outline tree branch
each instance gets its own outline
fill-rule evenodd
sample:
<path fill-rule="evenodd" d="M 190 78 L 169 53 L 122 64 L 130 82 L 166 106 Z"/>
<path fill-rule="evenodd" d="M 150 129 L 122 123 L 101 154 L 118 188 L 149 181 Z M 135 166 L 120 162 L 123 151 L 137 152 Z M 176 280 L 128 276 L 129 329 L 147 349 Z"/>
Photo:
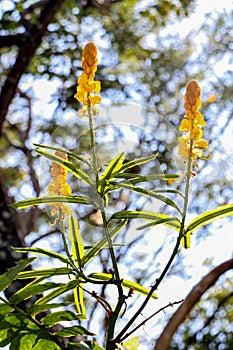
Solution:
<path fill-rule="evenodd" d="M 35 53 L 36 50 L 41 43 L 43 37 L 46 33 L 47 28 L 49 23 L 53 21 L 56 14 L 60 9 L 65 0 L 48 0 L 43 9 L 37 21 L 37 24 L 31 29 L 29 37 L 27 36 L 23 45 L 20 49 L 16 60 L 7 77 L 1 92 L 0 99 L 0 103 L 1 107 L 0 112 L 0 137 L 1 135 L 2 127 L 8 111 L 9 106 L 11 102 L 15 95 L 19 81 L 22 76 Z"/>
<path fill-rule="evenodd" d="M 24 41 L 24 35 L 22 34 L 17 34 L 15 35 L 0 35 L 0 48 L 7 47 L 15 45 L 19 47 L 21 47 L 23 45 Z"/>
<path fill-rule="evenodd" d="M 231 259 L 219 265 L 211 271 L 193 288 L 184 301 L 171 318 L 160 336 L 157 341 L 155 345 L 154 350 L 164 350 L 168 349 L 170 343 L 173 335 L 177 329 L 189 314 L 194 305 L 199 301 L 201 297 L 209 288 L 215 284 L 219 277 L 227 271 L 233 268 L 233 259 Z"/>

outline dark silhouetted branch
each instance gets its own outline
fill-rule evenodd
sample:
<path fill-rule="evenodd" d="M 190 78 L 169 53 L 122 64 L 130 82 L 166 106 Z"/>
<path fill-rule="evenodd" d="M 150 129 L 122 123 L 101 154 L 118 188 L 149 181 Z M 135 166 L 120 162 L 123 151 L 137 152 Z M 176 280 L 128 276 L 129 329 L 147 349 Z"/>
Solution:
<path fill-rule="evenodd" d="M 23 45 L 20 49 L 17 58 L 8 75 L 2 89 L 0 97 L 0 103 L 1 107 L 0 112 L 0 134 L 1 136 L 2 127 L 8 111 L 9 106 L 12 100 L 15 95 L 20 78 L 21 78 L 34 55 L 36 50 L 41 43 L 43 37 L 46 33 L 48 25 L 54 20 L 56 14 L 60 9 L 65 0 L 48 0 L 45 4 L 41 12 L 36 24 L 32 28 L 29 35 L 27 36 Z"/>

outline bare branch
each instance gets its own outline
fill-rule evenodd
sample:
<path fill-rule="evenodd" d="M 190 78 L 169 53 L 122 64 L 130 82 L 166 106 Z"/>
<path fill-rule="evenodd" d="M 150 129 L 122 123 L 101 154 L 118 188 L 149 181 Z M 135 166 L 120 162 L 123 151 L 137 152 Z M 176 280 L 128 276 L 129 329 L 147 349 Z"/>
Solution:
<path fill-rule="evenodd" d="M 155 345 L 154 350 L 167 350 L 174 334 L 180 325 L 185 319 L 187 317 L 194 306 L 200 299 L 205 292 L 212 286 L 215 284 L 219 277 L 227 271 L 233 268 L 233 259 L 231 259 L 219 265 L 211 271 L 193 288 L 184 301 L 171 318 L 160 336 L 157 341 Z"/>
<path fill-rule="evenodd" d="M 7 77 L 1 92 L 0 99 L 0 103 L 1 107 L 0 112 L 0 137 L 1 135 L 2 127 L 10 104 L 12 99 L 15 95 L 19 81 L 21 77 L 24 73 L 34 54 L 36 50 L 41 43 L 43 37 L 46 33 L 48 25 L 53 21 L 56 14 L 60 9 L 65 0 L 48 0 L 43 9 L 37 21 L 37 23 L 32 29 L 29 36 L 26 37 L 24 44 L 20 49 L 16 60 Z"/>
<path fill-rule="evenodd" d="M 141 327 L 152 318 L 162 311 L 169 307 L 173 307 L 173 306 L 182 302 L 184 301 L 182 300 L 178 301 L 176 301 L 171 303 L 171 302 L 166 305 L 162 307 L 158 310 L 148 317 L 134 328 L 129 332 L 124 335 L 120 341 L 122 341 L 121 342 L 127 338 L 132 334 L 138 329 Z"/>

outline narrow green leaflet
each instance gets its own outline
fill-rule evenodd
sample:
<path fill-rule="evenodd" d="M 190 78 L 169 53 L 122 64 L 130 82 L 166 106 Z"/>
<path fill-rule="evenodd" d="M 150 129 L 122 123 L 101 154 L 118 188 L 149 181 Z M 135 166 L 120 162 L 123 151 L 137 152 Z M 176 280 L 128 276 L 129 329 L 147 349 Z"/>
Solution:
<path fill-rule="evenodd" d="M 45 157 L 52 161 L 53 161 L 59 164 L 65 169 L 69 171 L 76 177 L 86 183 L 90 185 L 93 185 L 93 182 L 89 175 L 85 172 L 75 166 L 70 162 L 54 154 L 44 151 L 36 149 L 36 153 Z"/>
<path fill-rule="evenodd" d="M 33 281 L 33 284 L 28 284 L 24 287 L 18 291 L 13 295 L 10 297 L 9 301 L 15 304 L 17 304 L 22 301 L 27 299 L 34 295 L 40 294 L 50 289 L 53 289 L 58 287 L 59 285 L 59 283 L 51 282 L 47 282 L 43 284 L 35 284 L 35 281 Z"/>
<path fill-rule="evenodd" d="M 217 219 L 223 218 L 224 217 L 233 215 L 233 203 L 230 203 L 232 204 L 220 206 L 215 209 L 212 210 L 204 213 L 197 217 L 187 225 L 185 232 L 187 233 L 191 233 L 195 230 L 204 225 L 206 225 L 212 222 Z"/>
<path fill-rule="evenodd" d="M 75 287 L 73 291 L 74 295 L 74 299 L 76 308 L 78 313 L 82 315 L 83 315 L 84 318 L 86 318 L 86 310 L 84 302 L 84 295 L 82 285 L 84 284 L 80 283 L 79 284 L 77 287 Z"/>
<path fill-rule="evenodd" d="M 83 266 L 82 263 L 82 259 L 84 255 L 84 248 L 80 231 L 79 226 L 78 220 L 75 217 L 71 216 L 68 223 L 69 225 L 69 232 L 72 248 L 72 253 L 76 263 L 79 266 L 80 270 Z M 82 314 L 86 314 L 86 312 L 84 302 L 84 297 L 83 292 L 82 285 L 81 283 L 75 287 L 73 293 L 74 291 L 74 297 L 76 308 L 78 313 Z"/>
<path fill-rule="evenodd" d="M 83 257 L 81 263 L 83 267 L 88 261 L 89 261 L 102 249 L 107 246 L 107 242 L 108 242 L 106 237 L 104 237 L 104 238 L 97 242 Z M 128 220 L 123 220 L 115 227 L 109 232 L 111 239 L 115 237 L 122 229 L 126 224 L 127 224 Z"/>
<path fill-rule="evenodd" d="M 124 161 L 125 157 L 125 156 L 124 152 L 121 152 L 114 158 L 106 168 L 101 176 L 101 179 L 105 179 L 107 180 L 111 178 L 113 173 L 115 173 L 119 171 L 121 169 L 123 161 Z"/>
<path fill-rule="evenodd" d="M 59 147 L 45 145 L 43 144 L 38 144 L 34 143 L 33 145 L 40 148 L 48 149 L 62 152 L 68 155 L 72 158 L 76 159 L 90 166 L 89 162 L 84 158 L 78 154 L 74 152 L 69 151 Z"/>
<path fill-rule="evenodd" d="M 151 212 L 141 211 L 122 211 L 116 213 L 112 215 L 111 219 L 142 219 L 156 222 L 157 221 L 163 219 L 167 219 L 164 221 L 160 222 L 160 223 L 173 228 L 179 231 L 180 226 L 181 224 L 178 218 L 173 218 L 168 216 L 168 215 Z"/>
<path fill-rule="evenodd" d="M 180 223 L 177 218 L 169 217 L 170 218 L 159 219 L 144 225 L 137 227 L 137 230 L 141 230 L 153 227 L 158 225 L 163 224 L 167 226 L 174 227 L 178 230 L 180 226 Z"/>
<path fill-rule="evenodd" d="M 181 239 L 181 243 L 183 248 L 187 249 L 190 248 L 191 240 L 191 235 L 189 231 L 188 233 L 184 234 L 184 235 Z"/>
<path fill-rule="evenodd" d="M 136 183 L 152 181 L 157 180 L 161 180 L 165 181 L 170 180 L 175 180 L 179 178 L 180 176 L 177 174 L 152 174 L 145 176 L 139 175 L 135 176 L 135 174 L 129 173 L 119 173 L 121 174 L 117 174 L 113 177 L 118 178 L 123 178 L 128 180 L 132 184 L 136 184 Z"/>
<path fill-rule="evenodd" d="M 35 305 L 41 305 L 46 303 L 51 300 L 52 300 L 58 296 L 66 292 L 75 288 L 77 284 L 77 281 L 75 280 L 73 280 L 65 284 L 62 284 L 57 288 L 53 291 L 47 294 L 46 295 L 35 302 Z"/>
<path fill-rule="evenodd" d="M 69 235 L 72 247 L 72 253 L 75 260 L 80 269 L 81 268 L 84 266 L 81 264 L 81 261 L 84 255 L 84 248 L 80 231 L 79 224 L 78 220 L 73 216 L 72 215 L 69 219 L 68 223 L 69 227 Z"/>
<path fill-rule="evenodd" d="M 149 162 L 153 160 L 157 157 L 158 153 L 157 153 L 150 156 L 142 158 L 134 159 L 136 160 L 129 161 L 123 164 L 121 168 L 120 167 L 119 172 L 122 172 L 133 167 L 141 165 Z"/>
<path fill-rule="evenodd" d="M 17 277 L 19 279 L 37 278 L 37 277 L 41 276 L 45 276 L 45 278 L 52 276 L 59 275 L 69 275 L 73 273 L 73 269 L 71 269 L 63 267 L 59 268 L 58 267 L 56 268 L 40 269 L 22 272 L 19 273 Z"/>
<path fill-rule="evenodd" d="M 8 287 L 21 271 L 23 271 L 30 263 L 36 259 L 35 257 L 31 257 L 33 258 L 29 258 L 21 260 L 17 263 L 17 265 L 7 270 L 7 272 L 0 276 L 0 291 L 2 291 Z"/>
<path fill-rule="evenodd" d="M 84 335 L 95 336 L 95 334 L 89 331 L 85 328 L 82 326 L 73 326 L 64 328 L 60 331 L 56 332 L 56 335 L 58 335 L 62 337 L 67 337 L 71 336 Z"/>
<path fill-rule="evenodd" d="M 47 315 L 43 318 L 41 320 L 42 323 L 47 326 L 52 326 L 60 322 L 65 321 L 76 321 L 84 318 L 80 315 L 69 310 L 61 310 L 63 311 L 59 311 L 51 313 Z"/>
<path fill-rule="evenodd" d="M 137 283 L 127 280 L 123 279 L 122 286 L 128 289 L 132 288 L 140 294 L 144 295 L 148 295 L 149 291 L 148 289 L 144 287 Z M 88 276 L 94 279 L 105 281 L 112 279 L 112 275 L 111 274 L 103 273 L 93 273 Z M 155 299 L 159 298 L 158 297 L 154 292 L 151 297 Z"/>
<path fill-rule="evenodd" d="M 182 212 L 178 205 L 172 200 L 169 198 L 160 194 L 159 194 L 155 191 L 150 190 L 134 186 L 131 184 L 126 182 L 120 181 L 122 182 L 111 182 L 116 186 L 122 188 L 128 189 L 137 193 L 139 193 L 143 195 L 152 197 L 157 199 L 176 209 L 181 215 L 182 213 Z"/>
<path fill-rule="evenodd" d="M 17 248 L 13 248 L 18 252 L 30 252 L 37 253 L 43 255 L 45 255 L 51 258 L 60 260 L 62 262 L 66 264 L 70 263 L 69 262 L 69 260 L 64 256 L 58 253 L 41 248 L 27 247 L 26 248 L 16 247 Z M 25 273 L 27 273 L 26 271 Z"/>
<path fill-rule="evenodd" d="M 100 178 L 98 190 L 101 195 L 102 195 L 107 192 L 105 187 L 107 186 L 107 188 L 109 187 L 108 184 L 108 180 L 113 177 L 113 174 L 118 172 L 120 169 L 122 165 L 125 155 L 123 152 L 121 152 L 114 158 L 106 168 Z"/>
<path fill-rule="evenodd" d="M 4 303 L 0 303 L 0 320 L 5 318 L 10 312 L 14 310 L 14 308 L 9 305 Z"/>
<path fill-rule="evenodd" d="M 92 203 L 88 198 L 81 196 L 72 195 L 68 196 L 45 196 L 24 200 L 20 201 L 13 204 L 12 205 L 13 208 L 21 208 L 21 209 L 37 205 L 44 204 L 63 203 L 65 202 L 70 203 L 76 203 L 88 205 L 92 204 Z"/>
<path fill-rule="evenodd" d="M 61 302 L 59 303 L 49 303 L 41 305 L 33 305 L 27 308 L 27 312 L 31 314 L 34 314 L 42 312 L 42 311 L 51 310 L 51 309 L 63 307 L 70 306 L 70 302 L 65 302 L 61 303 Z"/>

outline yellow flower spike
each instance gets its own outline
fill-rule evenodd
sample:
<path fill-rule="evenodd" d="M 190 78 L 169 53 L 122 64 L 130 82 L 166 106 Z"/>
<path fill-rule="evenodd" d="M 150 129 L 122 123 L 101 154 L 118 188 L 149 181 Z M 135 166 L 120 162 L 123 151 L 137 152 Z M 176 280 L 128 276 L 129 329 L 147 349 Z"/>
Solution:
<path fill-rule="evenodd" d="M 86 45 L 83 51 L 82 56 L 82 67 L 84 71 L 78 79 L 77 82 L 78 82 L 77 91 L 74 97 L 76 99 L 84 105 L 81 111 L 77 114 L 81 117 L 87 116 L 88 107 L 90 112 L 93 115 L 99 114 L 94 106 L 101 102 L 101 97 L 98 95 L 101 89 L 101 85 L 99 81 L 94 81 L 95 73 L 97 69 L 97 65 L 98 61 L 97 56 L 97 48 L 95 44 L 91 42 Z"/>
<path fill-rule="evenodd" d="M 179 130 L 185 133 L 185 134 L 178 138 L 178 151 L 180 156 L 186 161 L 191 158 L 193 165 L 198 166 L 196 161 L 197 157 L 199 158 L 203 158 L 203 149 L 208 148 L 208 142 L 202 138 L 203 132 L 202 128 L 206 125 L 203 115 L 198 111 L 201 106 L 201 99 L 200 97 L 201 93 L 201 89 L 198 84 L 197 80 L 190 80 L 186 85 L 186 92 L 184 96 L 184 107 L 186 111 L 184 118 L 180 123 Z"/>

